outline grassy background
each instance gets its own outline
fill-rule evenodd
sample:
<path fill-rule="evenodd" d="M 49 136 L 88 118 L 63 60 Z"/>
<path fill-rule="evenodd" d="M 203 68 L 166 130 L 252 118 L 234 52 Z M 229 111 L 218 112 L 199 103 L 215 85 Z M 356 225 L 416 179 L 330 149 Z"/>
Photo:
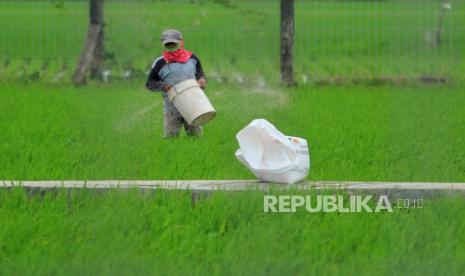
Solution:
<path fill-rule="evenodd" d="M 302 82 L 335 76 L 365 78 L 384 76 L 397 77 L 408 77 L 422 75 L 438 75 L 462 79 L 465 68 L 462 46 L 465 42 L 465 4 L 461 1 L 452 1 L 453 9 L 445 14 L 442 45 L 433 49 L 431 40 L 435 33 L 440 7 L 438 1 L 428 0 L 348 1 L 296 1 L 295 38 L 295 53 L 297 80 Z M 177 28 L 184 32 L 187 47 L 200 56 L 209 72 L 230 77 L 262 76 L 272 80 L 278 80 L 279 56 L 279 1 L 232 1 L 232 7 L 201 1 L 199 5 L 184 1 L 129 1 L 106 1 L 105 8 L 108 58 L 107 67 L 119 78 L 127 68 L 143 73 L 160 53 L 159 34 L 166 28 Z M 80 53 L 87 28 L 87 1 L 65 1 L 64 8 L 56 8 L 51 1 L 0 1 L 0 22 L 2 29 L 0 36 L 0 57 L 10 75 L 15 74 L 22 68 L 39 72 L 44 65 L 54 77 L 64 66 L 73 69 Z"/>
<path fill-rule="evenodd" d="M 142 85 L 123 82 L 106 85 L 94 85 L 82 88 L 56 87 L 42 84 L 22 85 L 15 84 L 3 85 L 0 91 L 0 122 L 1 126 L 0 139 L 0 179 L 26 179 L 30 180 L 53 179 L 245 179 L 254 177 L 233 157 L 238 146 L 234 135 L 255 118 L 266 118 L 286 134 L 305 138 L 309 141 L 312 160 L 310 179 L 325 180 L 437 181 L 465 181 L 465 138 L 464 87 L 459 85 L 417 86 L 337 86 L 285 89 L 272 87 L 221 85 L 213 81 L 207 92 L 218 112 L 217 118 L 205 126 L 205 135 L 200 139 L 192 139 L 184 135 L 175 140 L 162 140 L 162 100 L 160 95 L 148 92 Z"/>
<path fill-rule="evenodd" d="M 141 194 L 136 190 L 129 191 L 115 190 L 96 193 L 89 190 L 52 193 L 31 197 L 22 189 L 0 190 L 0 275 L 144 275 L 151 274 L 174 275 L 362 275 L 436 275 L 440 274 L 461 275 L 465 267 L 465 222 L 463 198 L 445 198 L 426 202 L 422 209 L 395 209 L 395 213 L 309 213 L 302 211 L 295 213 L 263 213 L 263 193 L 229 193 L 215 192 L 209 199 L 199 201 L 192 209 L 189 193 L 178 191 L 159 191 Z"/>

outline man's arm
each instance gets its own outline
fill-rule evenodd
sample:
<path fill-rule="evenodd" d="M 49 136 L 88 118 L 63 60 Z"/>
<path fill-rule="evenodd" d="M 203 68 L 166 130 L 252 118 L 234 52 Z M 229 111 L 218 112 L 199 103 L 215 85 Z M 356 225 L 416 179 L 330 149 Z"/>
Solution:
<path fill-rule="evenodd" d="M 158 58 L 154 63 L 147 79 L 146 84 L 147 89 L 151 90 L 152 91 L 164 91 L 167 89 L 166 84 L 161 79 L 159 75 L 159 72 L 161 69 L 166 63 L 163 58 Z"/>
<path fill-rule="evenodd" d="M 192 58 L 196 60 L 196 69 L 195 76 L 201 88 L 204 89 L 206 88 L 207 81 L 205 75 L 200 61 L 196 55 L 192 54 Z"/>

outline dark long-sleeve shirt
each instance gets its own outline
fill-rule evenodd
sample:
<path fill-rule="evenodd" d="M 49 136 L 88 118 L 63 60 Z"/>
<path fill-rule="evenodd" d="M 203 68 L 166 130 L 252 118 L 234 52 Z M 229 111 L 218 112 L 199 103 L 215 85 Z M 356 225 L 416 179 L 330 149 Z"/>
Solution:
<path fill-rule="evenodd" d="M 200 61 L 193 53 L 191 57 L 187 62 L 183 63 L 167 63 L 163 57 L 163 56 L 156 59 L 153 64 L 146 83 L 147 88 L 152 91 L 161 91 L 163 85 L 167 84 L 173 86 L 185 80 L 190 79 L 195 79 L 197 80 L 205 77 Z"/>

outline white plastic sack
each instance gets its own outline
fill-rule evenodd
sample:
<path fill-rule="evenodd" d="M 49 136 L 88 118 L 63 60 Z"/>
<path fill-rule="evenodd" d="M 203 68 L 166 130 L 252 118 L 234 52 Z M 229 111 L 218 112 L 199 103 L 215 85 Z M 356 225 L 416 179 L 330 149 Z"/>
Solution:
<path fill-rule="evenodd" d="M 299 182 L 303 180 L 307 177 L 310 165 L 310 159 L 307 141 L 304 139 L 285 135 L 278 130 L 270 123 L 263 119 L 256 119 L 238 133 L 236 137 L 239 143 L 240 147 L 236 152 L 237 159 L 245 166 L 259 179 L 266 182 L 291 184 Z"/>

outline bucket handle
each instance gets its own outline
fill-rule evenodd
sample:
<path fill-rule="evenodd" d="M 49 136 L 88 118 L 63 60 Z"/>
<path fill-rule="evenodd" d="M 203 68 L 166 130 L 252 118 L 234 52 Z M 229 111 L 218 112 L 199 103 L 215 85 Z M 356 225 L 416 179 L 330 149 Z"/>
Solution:
<path fill-rule="evenodd" d="M 180 91 L 179 92 L 176 86 L 176 85 L 172 87 L 172 88 L 176 95 L 178 95 L 182 93 L 184 91 L 190 88 L 196 87 L 200 87 L 201 86 L 197 83 L 195 84 L 193 84 L 189 86 L 181 87 L 184 88 Z"/>

